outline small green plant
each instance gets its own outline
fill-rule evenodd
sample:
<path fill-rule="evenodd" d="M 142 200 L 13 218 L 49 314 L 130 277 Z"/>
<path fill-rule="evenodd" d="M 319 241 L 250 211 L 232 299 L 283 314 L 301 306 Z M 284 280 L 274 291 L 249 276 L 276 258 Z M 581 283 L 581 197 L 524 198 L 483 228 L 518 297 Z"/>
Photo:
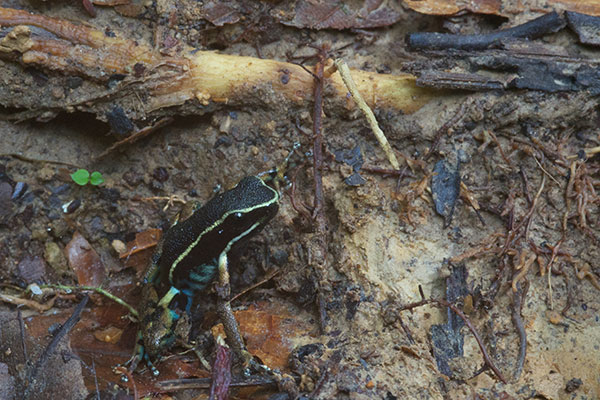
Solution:
<path fill-rule="evenodd" d="M 95 186 L 102 184 L 105 181 L 101 173 L 97 171 L 93 172 L 90 174 L 88 170 L 84 169 L 79 169 L 72 174 L 71 173 L 71 177 L 74 182 L 79 185 L 84 186 L 89 183 Z"/>

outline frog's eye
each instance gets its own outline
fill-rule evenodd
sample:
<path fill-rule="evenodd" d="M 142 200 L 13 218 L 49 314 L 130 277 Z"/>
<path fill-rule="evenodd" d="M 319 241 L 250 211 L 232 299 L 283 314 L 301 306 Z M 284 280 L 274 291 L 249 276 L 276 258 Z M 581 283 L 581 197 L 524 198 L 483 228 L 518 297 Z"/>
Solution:
<path fill-rule="evenodd" d="M 235 212 L 235 217 L 239 219 L 242 218 L 243 214 L 241 212 L 237 212 L 236 214 Z"/>

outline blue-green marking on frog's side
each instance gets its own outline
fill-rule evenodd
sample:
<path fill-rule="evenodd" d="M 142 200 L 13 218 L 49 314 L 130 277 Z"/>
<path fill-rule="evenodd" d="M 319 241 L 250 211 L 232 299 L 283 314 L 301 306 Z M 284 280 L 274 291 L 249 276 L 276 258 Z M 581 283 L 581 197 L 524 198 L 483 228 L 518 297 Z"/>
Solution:
<path fill-rule="evenodd" d="M 151 361 L 157 359 L 161 354 L 175 343 L 176 337 L 175 330 L 183 310 L 189 312 L 193 297 L 204 290 L 218 277 L 221 285 L 228 285 L 228 276 L 227 267 L 229 255 L 242 245 L 247 239 L 258 232 L 276 215 L 279 205 L 279 194 L 259 177 L 251 176 L 242 179 L 234 188 L 214 197 L 203 206 L 195 210 L 187 219 L 177 222 L 167 230 L 160 242 L 144 277 L 140 315 L 140 334 L 134 355 L 130 361 L 130 370 L 134 370 L 141 359 L 146 359 L 155 374 L 159 373 L 152 365 Z M 236 322 L 234 327 L 229 328 L 239 338 Z M 226 319 L 232 319 L 233 314 Z"/>

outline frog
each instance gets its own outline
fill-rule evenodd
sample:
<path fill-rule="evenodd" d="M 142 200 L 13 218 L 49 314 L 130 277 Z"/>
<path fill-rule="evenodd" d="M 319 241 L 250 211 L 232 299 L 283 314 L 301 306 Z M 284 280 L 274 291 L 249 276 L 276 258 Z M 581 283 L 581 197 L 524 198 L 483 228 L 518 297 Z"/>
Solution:
<path fill-rule="evenodd" d="M 238 253 L 247 243 L 248 239 L 260 232 L 278 212 L 280 196 L 276 189 L 268 185 L 264 176 L 246 176 L 233 188 L 215 196 L 203 205 L 196 204 L 191 211 L 179 216 L 163 235 L 153 255 L 142 280 L 142 291 L 139 318 L 140 325 L 134 354 L 129 361 L 129 370 L 134 371 L 141 360 L 145 360 L 154 375 L 160 374 L 153 363 L 175 345 L 182 327 L 189 324 L 190 309 L 194 298 L 199 299 L 216 281 L 217 313 L 223 324 L 228 344 L 243 362 L 246 367 L 252 363 L 252 356 L 246 349 L 229 302 L 230 288 L 228 267 L 232 254 Z"/>

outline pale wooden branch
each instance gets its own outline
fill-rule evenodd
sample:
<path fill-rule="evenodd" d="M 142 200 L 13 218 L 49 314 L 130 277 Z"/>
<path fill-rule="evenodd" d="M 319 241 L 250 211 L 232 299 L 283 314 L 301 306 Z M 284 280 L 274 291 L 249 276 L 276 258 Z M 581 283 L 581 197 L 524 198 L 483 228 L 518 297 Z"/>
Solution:
<path fill-rule="evenodd" d="M 109 37 L 102 31 L 63 20 L 29 13 L 25 11 L 0 7 L 0 23 L 3 27 L 16 26 L 0 42 L 0 57 L 16 60 L 25 65 L 61 72 L 66 75 L 76 74 L 97 82 L 105 81 L 115 74 L 121 74 L 125 76 L 117 89 L 109 93 L 113 98 L 125 93 L 125 89 L 135 86 L 136 94 L 143 91 L 148 95 L 140 107 L 139 118 L 152 111 L 184 104 L 195 104 L 199 110 L 224 103 L 237 105 L 258 104 L 276 107 L 287 104 L 305 106 L 312 101 L 313 77 L 300 66 L 292 63 L 231 55 L 225 55 L 209 51 L 199 51 L 186 47 L 175 56 L 165 56 L 148 44 L 120 37 Z M 433 94 L 430 90 L 417 87 L 414 76 L 406 74 L 393 75 L 354 70 L 350 74 L 369 107 L 396 110 L 408 114 L 418 110 L 432 98 Z M 352 100 L 345 97 L 347 90 L 338 73 L 326 79 L 330 97 L 350 109 L 354 107 Z M 87 98 L 64 106 L 79 109 L 89 108 L 97 98 Z M 34 33 L 28 26 L 36 26 L 54 34 L 59 38 L 42 37 Z"/>

